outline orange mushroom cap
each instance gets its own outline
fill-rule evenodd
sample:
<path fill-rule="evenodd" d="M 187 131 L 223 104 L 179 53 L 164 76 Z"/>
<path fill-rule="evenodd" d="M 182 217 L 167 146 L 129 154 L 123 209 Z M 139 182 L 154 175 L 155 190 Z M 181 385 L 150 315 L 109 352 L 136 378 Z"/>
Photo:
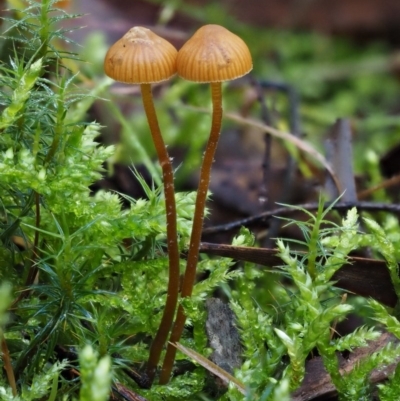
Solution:
<path fill-rule="evenodd" d="M 154 83 L 166 80 L 176 74 L 176 63 L 177 51 L 174 46 L 148 29 L 143 27 L 133 27 L 109 49 L 105 57 L 104 64 L 104 69 L 106 74 L 117 81 L 133 84 L 145 84 Z"/>
<path fill-rule="evenodd" d="M 252 68 L 252 60 L 250 52 L 247 46 L 243 40 L 222 26 L 216 25 L 205 25 L 196 31 L 194 35 L 185 43 L 178 53 L 177 62 L 177 69 L 178 75 L 187 80 L 198 82 L 218 82 L 236 79 L 248 73 Z"/>

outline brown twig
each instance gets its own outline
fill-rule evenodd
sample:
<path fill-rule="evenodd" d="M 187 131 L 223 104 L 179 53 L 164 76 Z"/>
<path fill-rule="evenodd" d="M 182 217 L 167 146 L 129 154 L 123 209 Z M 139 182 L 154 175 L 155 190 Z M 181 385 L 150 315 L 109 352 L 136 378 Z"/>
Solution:
<path fill-rule="evenodd" d="M 359 192 L 357 194 L 358 199 L 364 199 L 368 197 L 378 190 L 383 189 L 389 188 L 396 185 L 400 184 L 400 174 L 398 174 L 386 180 L 385 180 L 378 184 L 372 187 Z"/>
<path fill-rule="evenodd" d="M 343 289 L 350 293 L 354 293 L 366 297 L 371 297 L 388 306 L 393 307 L 396 305 L 398 299 L 385 261 L 361 257 L 348 257 L 347 262 L 333 275 L 332 280 L 336 282 L 335 286 Z M 251 262 L 271 268 L 282 265 L 282 261 L 278 254 L 278 249 L 247 247 L 243 247 L 221 244 L 206 243 L 202 242 L 200 248 L 200 252 L 212 255 L 232 258 L 238 260 Z M 304 257 L 304 253 L 297 252 L 298 257 Z"/>
<path fill-rule="evenodd" d="M 228 231 L 239 228 L 242 226 L 250 226 L 267 222 L 271 218 L 275 216 L 287 216 L 297 212 L 301 209 L 308 210 L 318 210 L 318 202 L 312 202 L 293 206 L 287 206 L 264 212 L 257 215 L 242 219 L 236 221 L 221 225 L 210 227 L 203 230 L 203 234 L 211 234 Z M 349 209 L 355 207 L 360 210 L 377 211 L 384 211 L 392 213 L 400 213 L 400 204 L 392 204 L 371 202 L 361 201 L 356 202 L 337 202 L 332 207 L 332 202 L 325 203 L 324 208 L 330 207 L 334 210 L 338 210 L 340 211 Z"/>
<path fill-rule="evenodd" d="M 16 397 L 17 395 L 17 391 L 16 382 L 13 369 L 9 352 L 6 340 L 5 339 L 3 334 L 1 340 L 2 357 L 5 371 L 6 371 L 8 381 L 12 390 L 13 396 Z"/>

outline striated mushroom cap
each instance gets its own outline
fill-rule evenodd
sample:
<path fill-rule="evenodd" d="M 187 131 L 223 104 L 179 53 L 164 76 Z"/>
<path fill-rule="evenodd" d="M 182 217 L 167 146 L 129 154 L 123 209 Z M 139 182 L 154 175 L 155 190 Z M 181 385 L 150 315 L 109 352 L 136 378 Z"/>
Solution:
<path fill-rule="evenodd" d="M 143 27 L 133 27 L 109 49 L 105 57 L 104 64 L 104 69 L 106 74 L 117 81 L 132 84 L 145 84 L 154 83 L 166 80 L 176 74 L 176 63 L 177 51 L 174 46 L 148 29 Z"/>
<path fill-rule="evenodd" d="M 218 25 L 205 25 L 196 31 L 194 35 L 185 43 L 178 53 L 177 62 L 177 69 L 178 75 L 187 80 L 198 82 L 217 82 L 231 80 L 238 78 L 248 73 L 252 68 L 252 58 L 249 49 L 242 39 L 225 28 Z"/>

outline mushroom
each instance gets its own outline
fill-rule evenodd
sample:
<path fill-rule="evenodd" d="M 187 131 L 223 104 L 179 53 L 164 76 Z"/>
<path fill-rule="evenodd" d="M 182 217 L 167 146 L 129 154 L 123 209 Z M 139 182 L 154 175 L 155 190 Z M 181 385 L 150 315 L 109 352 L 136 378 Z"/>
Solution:
<path fill-rule="evenodd" d="M 222 97 L 221 82 L 236 79 L 248 73 L 252 68 L 252 60 L 250 52 L 243 40 L 220 25 L 205 25 L 198 30 L 183 46 L 178 53 L 177 62 L 177 72 L 182 78 L 200 83 L 210 83 L 213 107 L 212 124 L 209 138 L 205 151 L 201 168 L 199 185 L 196 200 L 193 224 L 184 278 L 181 293 L 182 298 L 191 296 L 195 279 L 204 216 L 204 212 L 213 160 L 219 137 L 222 119 Z M 179 306 L 178 311 L 169 342 L 160 377 L 160 384 L 166 384 L 169 379 L 177 348 L 172 345 L 179 340 L 183 330 L 186 318 L 182 306 Z"/>
<path fill-rule="evenodd" d="M 151 345 L 147 367 L 147 373 L 151 383 L 154 378 L 156 368 L 163 348 L 171 328 L 176 308 L 179 290 L 179 254 L 177 233 L 176 210 L 173 169 L 169 155 L 161 134 L 154 106 L 151 89 L 151 84 L 166 80 L 176 74 L 176 63 L 177 51 L 174 46 L 145 27 L 133 27 L 109 49 L 105 57 L 104 65 L 105 73 L 110 77 L 118 81 L 130 84 L 140 84 L 143 103 L 154 144 L 162 170 L 166 210 L 167 232 L 167 241 L 169 260 L 169 277 L 167 297 L 164 311 L 158 331 Z"/>

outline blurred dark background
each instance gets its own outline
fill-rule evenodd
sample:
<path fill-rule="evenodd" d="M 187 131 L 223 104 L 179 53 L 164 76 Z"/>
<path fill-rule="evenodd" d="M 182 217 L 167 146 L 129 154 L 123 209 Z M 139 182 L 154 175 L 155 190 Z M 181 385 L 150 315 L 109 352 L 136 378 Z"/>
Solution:
<path fill-rule="evenodd" d="M 101 29 L 115 35 L 115 39 L 133 25 L 157 25 L 164 7 L 169 7 L 172 14 L 168 26 L 186 32 L 204 23 L 212 23 L 212 15 L 206 16 L 204 6 L 214 6 L 216 14 L 218 8 L 242 22 L 266 28 L 299 29 L 314 30 L 325 33 L 339 35 L 347 35 L 360 40 L 364 40 L 380 38 L 395 44 L 400 43 L 400 2 L 396 0 L 259 0 L 229 0 L 209 1 L 205 0 L 167 1 L 149 1 L 137 0 L 133 1 L 117 0 L 91 0 L 77 1 L 71 0 L 70 10 L 87 14 L 83 19 L 88 29 Z M 189 16 L 185 11 L 193 12 L 193 6 L 197 7 L 199 11 L 196 15 Z M 209 21 L 203 21 L 207 16 Z"/>

